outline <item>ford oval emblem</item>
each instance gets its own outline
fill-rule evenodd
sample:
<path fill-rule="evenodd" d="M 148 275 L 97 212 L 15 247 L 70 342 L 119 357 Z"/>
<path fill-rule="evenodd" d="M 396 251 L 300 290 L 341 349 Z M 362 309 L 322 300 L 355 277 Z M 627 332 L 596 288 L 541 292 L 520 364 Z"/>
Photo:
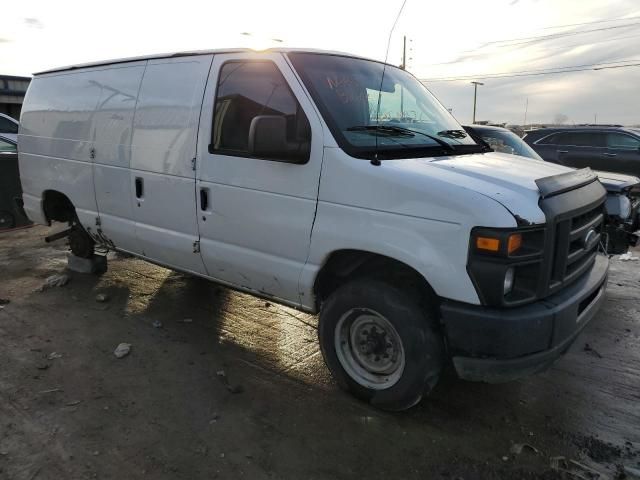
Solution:
<path fill-rule="evenodd" d="M 585 236 L 583 242 L 584 248 L 589 248 L 595 240 L 597 237 L 597 233 L 594 229 L 590 229 Z"/>

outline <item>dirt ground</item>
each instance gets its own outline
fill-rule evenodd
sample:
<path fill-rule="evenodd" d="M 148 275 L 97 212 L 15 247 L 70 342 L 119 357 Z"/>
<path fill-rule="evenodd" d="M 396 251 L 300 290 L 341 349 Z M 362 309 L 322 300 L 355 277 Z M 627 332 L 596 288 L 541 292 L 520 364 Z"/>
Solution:
<path fill-rule="evenodd" d="M 428 399 L 406 413 L 390 414 L 374 410 L 338 390 L 324 366 L 316 341 L 316 318 L 132 258 L 110 254 L 108 272 L 101 277 L 71 273 L 68 285 L 37 291 L 48 276 L 66 271 L 67 249 L 63 242 L 45 245 L 46 227 L 0 233 L 0 348 L 0 479 L 211 479 L 215 478 L 362 479 L 624 478 L 623 467 L 640 468 L 640 262 L 613 260 L 606 305 L 562 360 L 546 373 L 500 386 L 469 383 L 447 376 Z M 132 344 L 130 355 L 118 360 L 112 352 L 121 341 Z M 523 443 L 533 446 L 517 454 L 513 452 Z M 100 292 L 109 296 L 106 302 L 95 301 Z"/>

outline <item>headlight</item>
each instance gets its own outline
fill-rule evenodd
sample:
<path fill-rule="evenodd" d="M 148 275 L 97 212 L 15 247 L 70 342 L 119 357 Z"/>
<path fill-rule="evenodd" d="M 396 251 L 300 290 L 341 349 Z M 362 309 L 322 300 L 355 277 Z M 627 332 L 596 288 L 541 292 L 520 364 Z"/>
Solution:
<path fill-rule="evenodd" d="M 630 199 L 626 196 L 620 196 L 620 217 L 625 220 L 628 219 L 631 213 L 631 203 Z"/>
<path fill-rule="evenodd" d="M 522 247 L 522 234 L 518 233 L 514 233 L 507 236 L 501 235 L 493 235 L 489 236 L 485 235 L 480 235 L 476 237 L 476 246 L 477 250 L 486 252 L 499 253 L 511 255 L 517 252 Z"/>
<path fill-rule="evenodd" d="M 625 221 L 631 216 L 632 205 L 629 197 L 623 194 L 617 195 L 612 194 L 608 194 L 606 200 L 605 206 L 607 214 L 611 216 L 617 217 L 624 221 Z"/>
<path fill-rule="evenodd" d="M 476 227 L 471 232 L 467 270 L 473 282 L 482 304 L 489 306 L 509 306 L 522 305 L 535 299 L 537 294 L 542 273 L 542 261 L 545 239 L 545 227 L 534 226 L 520 228 L 508 229 Z"/>

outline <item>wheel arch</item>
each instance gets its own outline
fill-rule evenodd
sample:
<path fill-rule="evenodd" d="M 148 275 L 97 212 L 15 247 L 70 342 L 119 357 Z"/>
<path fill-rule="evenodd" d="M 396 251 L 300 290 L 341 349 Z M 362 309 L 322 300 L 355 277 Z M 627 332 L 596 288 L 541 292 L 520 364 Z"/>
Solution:
<path fill-rule="evenodd" d="M 67 195 L 57 190 L 49 189 L 42 192 L 42 210 L 45 218 L 49 225 L 52 221 L 69 222 L 73 222 L 76 218 L 76 211 L 74 205 Z"/>
<path fill-rule="evenodd" d="M 353 279 L 364 277 L 380 279 L 411 290 L 421 298 L 431 308 L 436 308 L 438 304 L 438 296 L 426 277 L 406 263 L 393 257 L 365 250 L 351 249 L 342 249 L 331 252 L 326 258 L 315 278 L 313 285 L 313 290 L 316 310 L 319 311 L 323 302 L 338 288 Z"/>

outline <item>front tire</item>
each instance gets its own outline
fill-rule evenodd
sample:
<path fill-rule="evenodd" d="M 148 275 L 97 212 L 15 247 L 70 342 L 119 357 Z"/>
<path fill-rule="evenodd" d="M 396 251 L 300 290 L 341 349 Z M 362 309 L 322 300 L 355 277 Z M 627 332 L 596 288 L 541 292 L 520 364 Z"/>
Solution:
<path fill-rule="evenodd" d="M 444 345 L 433 314 L 421 304 L 420 299 L 404 290 L 381 281 L 366 278 L 352 281 L 333 292 L 322 306 L 319 324 L 319 341 L 324 358 L 333 376 L 341 388 L 378 408 L 397 411 L 407 409 L 418 403 L 437 383 L 444 363 Z"/>

